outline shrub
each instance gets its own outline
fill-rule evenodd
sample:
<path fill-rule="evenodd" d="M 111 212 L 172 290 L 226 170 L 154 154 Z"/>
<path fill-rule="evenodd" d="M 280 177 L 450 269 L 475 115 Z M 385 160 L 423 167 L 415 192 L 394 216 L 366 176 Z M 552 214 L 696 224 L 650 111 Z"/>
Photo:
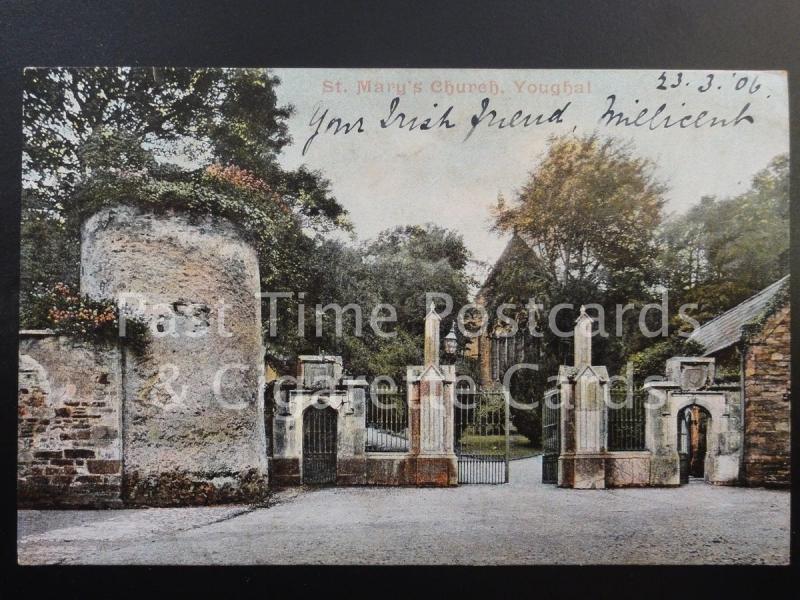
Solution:
<path fill-rule="evenodd" d="M 628 360 L 632 363 L 635 386 L 641 386 L 647 378 L 656 376 L 663 377 L 665 373 L 666 360 L 675 356 L 703 356 L 704 348 L 697 342 L 676 336 L 673 336 L 657 342 L 643 350 L 629 356 Z"/>
<path fill-rule="evenodd" d="M 81 296 L 74 288 L 63 283 L 58 283 L 40 296 L 36 312 L 42 325 L 58 333 L 96 341 L 113 341 L 119 337 L 119 308 L 113 300 L 105 299 L 93 299 L 85 295 Z M 125 343 L 138 352 L 143 351 L 146 344 L 148 328 L 145 321 L 131 314 L 125 314 Z"/>
<path fill-rule="evenodd" d="M 152 169 L 130 170 L 106 169 L 96 171 L 81 184 L 68 213 L 77 226 L 102 208 L 122 204 L 131 204 L 160 214 L 171 209 L 179 209 L 196 216 L 214 215 L 228 219 L 253 243 L 262 257 L 268 254 L 275 260 L 275 249 L 286 245 L 286 234 L 300 234 L 299 222 L 288 205 L 262 180 L 245 170 L 234 166 L 223 167 L 215 164 L 204 169 L 188 172 L 163 166 Z"/>

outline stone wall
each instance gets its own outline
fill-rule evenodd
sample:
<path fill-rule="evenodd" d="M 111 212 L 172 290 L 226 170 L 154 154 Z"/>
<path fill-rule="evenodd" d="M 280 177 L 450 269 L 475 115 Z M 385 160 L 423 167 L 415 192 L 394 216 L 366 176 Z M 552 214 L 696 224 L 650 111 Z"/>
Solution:
<path fill-rule="evenodd" d="M 344 380 L 338 388 L 327 390 L 313 390 L 307 389 L 291 390 L 285 394 L 286 401 L 277 407 L 273 425 L 273 457 L 271 461 L 273 484 L 278 487 L 303 484 L 302 464 L 303 456 L 303 420 L 308 410 L 315 410 L 314 405 L 319 404 L 333 408 L 337 415 L 336 483 L 342 485 L 363 485 L 365 481 L 366 466 L 365 449 L 365 380 Z"/>
<path fill-rule="evenodd" d="M 744 363 L 745 414 L 744 473 L 745 484 L 755 486 L 788 486 L 790 482 L 790 456 L 791 444 L 790 421 L 790 371 L 791 359 L 790 336 L 790 307 L 786 305 L 773 313 L 750 335 L 745 348 Z"/>
<path fill-rule="evenodd" d="M 678 443 L 678 416 L 685 408 L 695 405 L 702 407 L 710 416 L 707 434 L 707 445 L 704 477 L 707 482 L 719 485 L 737 485 L 740 481 L 740 467 L 742 446 L 741 399 L 738 386 L 723 385 L 709 386 L 702 390 L 682 390 L 679 384 L 670 381 L 650 383 L 646 386 L 649 392 L 646 425 L 646 447 L 651 453 L 650 484 L 654 486 L 680 486 L 680 461 Z"/>
<path fill-rule="evenodd" d="M 111 507 L 121 505 L 121 386 L 120 351 L 117 345 L 95 344 L 41 331 L 22 331 L 20 335 L 19 361 L 18 432 L 18 504 L 22 507 Z"/>
<path fill-rule="evenodd" d="M 81 291 L 93 297 L 125 298 L 126 304 L 138 310 L 151 325 L 152 334 L 145 355 L 126 354 L 125 366 L 123 426 L 125 453 L 122 493 L 127 504 L 174 505 L 258 501 L 267 490 L 267 465 L 262 384 L 263 364 L 259 267 L 256 252 L 230 221 L 214 217 L 197 217 L 179 212 L 156 214 L 125 205 L 101 210 L 86 221 L 82 228 L 81 263 Z"/>
<path fill-rule="evenodd" d="M 620 487 L 641 487 L 650 485 L 650 475 L 651 455 L 649 451 L 618 451 L 606 453 L 604 468 L 605 468 L 605 486 L 609 488 Z"/>
<path fill-rule="evenodd" d="M 340 485 L 413 486 L 448 486 L 457 484 L 457 463 L 452 447 L 453 434 L 452 423 L 455 371 L 454 366 L 430 367 L 426 372 L 421 366 L 409 367 L 407 373 L 407 390 L 409 405 L 409 449 L 404 452 L 366 452 L 366 424 L 365 417 L 368 383 L 362 379 L 337 379 L 341 374 L 341 361 L 339 357 L 302 356 L 299 379 L 304 380 L 304 373 L 313 373 L 319 365 L 326 362 L 337 366 L 329 383 L 337 386 L 326 389 L 312 389 L 308 388 L 271 390 L 271 397 L 275 398 L 275 414 L 273 424 L 273 450 L 271 483 L 277 487 L 303 484 L 304 418 L 317 404 L 333 408 L 337 416 L 336 430 L 337 435 L 335 484 Z M 421 395 L 444 398 L 440 411 L 432 411 L 432 397 L 421 403 Z M 428 421 L 440 421 L 426 428 L 420 426 L 423 413 L 427 413 Z M 439 385 L 438 391 L 431 392 L 431 382 Z"/>

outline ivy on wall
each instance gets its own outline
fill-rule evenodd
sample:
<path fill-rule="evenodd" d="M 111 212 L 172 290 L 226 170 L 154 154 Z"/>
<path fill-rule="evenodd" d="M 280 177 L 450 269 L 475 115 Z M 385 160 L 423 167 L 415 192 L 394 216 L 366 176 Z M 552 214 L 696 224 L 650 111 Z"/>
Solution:
<path fill-rule="evenodd" d="M 186 172 L 163 166 L 152 169 L 130 170 L 104 169 L 98 170 L 82 184 L 75 198 L 69 216 L 79 224 L 102 208 L 122 204 L 131 204 L 160 214 L 174 208 L 199 217 L 212 215 L 226 218 L 236 226 L 247 240 L 254 244 L 260 256 L 279 243 L 287 230 L 298 229 L 297 218 L 287 203 L 262 180 L 241 168 L 212 164 L 204 169 Z"/>

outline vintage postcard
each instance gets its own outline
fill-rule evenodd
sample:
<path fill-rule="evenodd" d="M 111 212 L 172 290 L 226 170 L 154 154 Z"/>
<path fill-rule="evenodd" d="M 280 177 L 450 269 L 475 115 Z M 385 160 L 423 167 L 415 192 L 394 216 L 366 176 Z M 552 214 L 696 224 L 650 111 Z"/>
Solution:
<path fill-rule="evenodd" d="M 789 98 L 786 72 L 739 70 L 561 70 L 180 68 L 156 67 L 29 68 L 24 71 L 17 482 L 19 564 L 339 565 L 788 564 L 790 552 Z"/>

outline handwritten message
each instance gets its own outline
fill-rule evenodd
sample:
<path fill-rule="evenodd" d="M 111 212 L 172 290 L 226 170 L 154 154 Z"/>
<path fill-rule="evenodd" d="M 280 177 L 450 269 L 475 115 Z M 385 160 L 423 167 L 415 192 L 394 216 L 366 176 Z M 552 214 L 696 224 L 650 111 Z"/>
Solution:
<path fill-rule="evenodd" d="M 663 99 L 643 101 L 638 97 L 613 93 L 591 96 L 591 82 L 565 82 L 543 84 L 524 80 L 512 80 L 512 94 L 537 96 L 537 109 L 522 107 L 510 110 L 497 108 L 495 99 L 506 92 L 497 81 L 471 82 L 457 82 L 436 79 L 430 82 L 360 80 L 349 86 L 344 81 L 328 79 L 322 82 L 322 94 L 385 95 L 390 97 L 381 115 L 336 115 L 323 101 L 317 105 L 308 121 L 308 133 L 301 152 L 304 156 L 320 136 L 333 138 L 362 134 L 372 128 L 383 130 L 400 130 L 423 133 L 435 130 L 453 131 L 462 142 L 466 142 L 480 129 L 502 131 L 550 126 L 569 131 L 575 128 L 570 119 L 575 103 L 588 102 L 598 103 L 596 127 L 617 129 L 636 128 L 648 131 L 690 129 L 735 128 L 741 126 L 751 126 L 756 123 L 752 99 L 758 97 L 771 97 L 763 91 L 757 75 L 732 72 L 712 73 L 665 71 L 653 79 L 652 89 L 663 95 Z M 671 101 L 670 96 L 679 91 L 688 92 L 702 102 L 706 94 L 713 91 L 741 96 L 737 110 L 722 114 L 712 107 L 687 110 L 685 101 Z M 413 112 L 404 106 L 404 97 L 425 92 L 447 97 L 466 95 L 483 95 L 473 106 L 461 106 L 456 102 L 434 102 L 426 113 Z M 547 96 L 544 108 L 539 99 Z"/>

